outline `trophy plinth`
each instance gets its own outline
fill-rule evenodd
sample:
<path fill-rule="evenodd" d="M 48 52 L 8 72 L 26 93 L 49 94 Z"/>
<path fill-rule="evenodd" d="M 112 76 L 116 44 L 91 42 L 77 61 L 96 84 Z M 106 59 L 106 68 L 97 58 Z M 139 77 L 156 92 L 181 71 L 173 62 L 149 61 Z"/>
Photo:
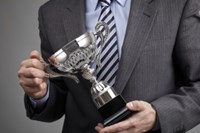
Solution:
<path fill-rule="evenodd" d="M 108 126 L 116 123 L 120 121 L 124 120 L 134 114 L 132 113 L 134 112 L 132 112 L 126 108 L 126 104 L 125 100 L 120 96 L 122 95 L 119 95 L 117 96 L 106 104 L 104 105 L 100 108 L 98 110 L 103 118 L 104 118 L 104 126 Z"/>
<path fill-rule="evenodd" d="M 113 124 L 127 118 L 128 117 L 133 114 L 131 111 L 126 108 L 126 102 L 121 95 L 117 94 L 113 88 L 107 84 L 102 81 L 97 81 L 97 80 L 94 74 L 94 69 L 89 66 L 95 62 L 99 66 L 101 65 L 99 55 L 106 39 L 109 33 L 108 25 L 103 22 L 99 22 L 95 27 L 97 34 L 90 33 L 92 32 L 87 32 L 69 43 L 64 46 L 49 58 L 50 65 L 46 65 L 47 78 L 59 77 L 64 76 L 75 80 L 78 84 L 79 80 L 76 76 L 76 73 L 81 70 L 83 78 L 87 79 L 92 83 L 91 92 L 91 96 L 93 101 L 104 120 L 104 124 L 105 126 Z M 101 40 L 101 46 L 97 48 L 95 43 L 96 41 L 95 36 L 97 35 Z M 99 27 L 103 26 L 106 32 L 104 36 L 100 31 Z M 60 71 L 59 73 L 53 70 L 52 66 Z"/>

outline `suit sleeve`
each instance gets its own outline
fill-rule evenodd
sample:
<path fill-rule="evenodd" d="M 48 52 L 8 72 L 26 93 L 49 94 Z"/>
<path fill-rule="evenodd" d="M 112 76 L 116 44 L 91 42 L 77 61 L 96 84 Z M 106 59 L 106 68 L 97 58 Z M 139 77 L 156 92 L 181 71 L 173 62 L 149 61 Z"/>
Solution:
<path fill-rule="evenodd" d="M 200 0 L 188 0 L 185 6 L 183 14 L 180 23 L 179 30 L 177 34 L 176 44 L 175 45 L 173 55 L 174 62 L 176 69 L 177 74 L 178 73 L 179 77 L 175 77 L 180 80 L 178 80 L 177 85 L 178 87 L 176 91 L 172 94 L 167 95 L 160 98 L 152 102 L 152 106 L 153 105 L 157 111 L 158 119 L 159 119 L 160 127 L 163 133 L 169 133 L 184 132 L 192 128 L 196 125 L 200 123 Z"/>
<path fill-rule="evenodd" d="M 45 105 L 43 109 L 39 110 L 35 109 L 33 109 L 29 99 L 28 96 L 25 95 L 24 102 L 25 100 L 25 106 L 27 114 L 27 115 L 30 119 L 48 122 L 51 122 L 56 120 L 62 117 L 64 113 L 65 107 L 66 98 L 67 94 L 67 90 L 66 85 L 65 85 L 63 80 L 61 79 L 57 80 L 50 81 L 49 86 L 49 98 Z M 41 52 L 43 59 L 47 62 L 48 57 L 53 54 L 53 52 L 50 45 L 43 23 L 42 6 L 39 10 L 39 27 L 41 42 Z"/>

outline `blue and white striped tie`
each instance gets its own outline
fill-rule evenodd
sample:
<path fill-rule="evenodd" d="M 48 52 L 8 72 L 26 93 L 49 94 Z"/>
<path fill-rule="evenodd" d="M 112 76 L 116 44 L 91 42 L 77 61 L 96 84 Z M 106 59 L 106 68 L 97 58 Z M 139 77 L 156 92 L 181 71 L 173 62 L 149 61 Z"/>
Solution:
<path fill-rule="evenodd" d="M 119 55 L 118 50 L 117 37 L 116 26 L 113 14 L 110 7 L 111 1 L 112 0 L 100 0 L 102 10 L 99 18 L 99 21 L 103 21 L 103 22 L 107 23 L 108 26 L 110 30 L 110 33 L 102 49 L 101 55 L 100 56 L 102 68 L 97 66 L 96 73 L 97 78 L 99 81 L 103 81 L 107 83 L 111 86 L 113 86 L 115 82 L 116 76 L 117 71 L 119 63 Z M 97 45 L 99 48 L 100 42 L 97 41 Z M 104 31 L 104 29 L 101 30 Z"/>

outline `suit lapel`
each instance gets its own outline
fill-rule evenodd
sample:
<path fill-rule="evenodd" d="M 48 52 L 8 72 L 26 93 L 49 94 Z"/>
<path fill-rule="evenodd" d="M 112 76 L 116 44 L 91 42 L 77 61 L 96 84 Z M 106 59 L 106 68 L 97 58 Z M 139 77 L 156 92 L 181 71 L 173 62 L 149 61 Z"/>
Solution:
<path fill-rule="evenodd" d="M 85 7 L 84 0 L 63 0 L 64 9 L 65 13 L 63 18 L 63 22 L 65 30 L 66 35 L 68 40 L 69 41 L 73 40 L 78 37 L 85 32 Z"/>
<path fill-rule="evenodd" d="M 149 5 L 153 0 L 136 0 L 132 1 L 131 6 L 128 24 L 127 28 L 126 35 L 122 49 L 122 53 L 121 57 L 115 86 L 114 87 L 116 91 L 120 94 L 123 90 L 125 88 L 126 84 L 130 77 L 133 71 L 138 59 L 147 39 L 157 13 L 156 9 L 155 9 Z"/>

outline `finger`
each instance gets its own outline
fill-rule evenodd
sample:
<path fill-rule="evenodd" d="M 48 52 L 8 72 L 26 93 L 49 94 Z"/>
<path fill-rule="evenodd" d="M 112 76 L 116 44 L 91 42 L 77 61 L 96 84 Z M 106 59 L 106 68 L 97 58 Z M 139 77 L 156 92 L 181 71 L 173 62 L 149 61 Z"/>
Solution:
<path fill-rule="evenodd" d="M 99 122 L 95 128 L 96 131 L 100 132 L 100 129 L 101 131 L 104 127 L 103 124 L 100 123 Z"/>
<path fill-rule="evenodd" d="M 20 68 L 20 70 L 18 72 L 18 77 L 22 79 L 23 78 L 39 78 L 44 79 L 46 75 L 46 73 L 42 70 L 36 68 L 30 67 L 32 68 L 25 68 L 24 67 Z"/>
<path fill-rule="evenodd" d="M 40 54 L 37 50 L 35 50 L 30 53 L 30 58 L 33 59 L 34 59 L 34 58 L 39 60 L 43 60 Z"/>
<path fill-rule="evenodd" d="M 104 128 L 104 125 L 100 123 L 99 122 L 97 126 L 102 127 L 100 128 Z"/>
<path fill-rule="evenodd" d="M 120 133 L 145 133 L 146 131 L 146 130 L 139 128 L 141 129 L 135 128 L 131 128 L 125 131 L 119 132 Z"/>
<path fill-rule="evenodd" d="M 41 90 L 37 87 L 33 87 L 23 86 L 22 84 L 22 87 L 25 93 L 28 94 L 36 93 L 40 91 Z"/>
<path fill-rule="evenodd" d="M 39 91 L 39 92 L 27 94 L 27 95 L 36 100 L 43 98 L 46 94 L 46 91 Z"/>
<path fill-rule="evenodd" d="M 98 133 L 99 132 L 104 128 L 97 126 L 96 126 L 95 129 Z"/>
<path fill-rule="evenodd" d="M 36 59 L 28 59 L 23 61 L 22 61 L 20 65 L 20 68 L 24 68 L 22 67 L 27 68 L 32 67 L 42 70 L 44 70 L 44 65 L 40 60 Z"/>
<path fill-rule="evenodd" d="M 129 110 L 136 111 L 141 111 L 145 110 L 145 105 L 143 101 L 132 101 L 128 103 L 127 102 L 127 107 Z"/>
<path fill-rule="evenodd" d="M 42 91 L 47 88 L 47 81 L 46 80 L 41 83 L 37 85 L 31 85 L 33 86 L 29 85 L 28 85 L 21 83 L 20 84 L 24 90 L 24 91 L 32 93 L 36 93 L 37 92 Z"/>
<path fill-rule="evenodd" d="M 45 83 L 43 83 L 39 86 L 41 87 L 36 88 L 38 87 L 25 87 L 23 88 L 25 93 L 29 96 L 33 98 L 34 99 L 39 99 L 45 96 L 45 95 L 47 91 L 47 84 Z"/>
<path fill-rule="evenodd" d="M 110 126 L 108 126 L 103 129 L 102 129 L 100 133 L 105 133 L 109 132 L 110 133 L 121 132 L 130 128 L 130 127 L 134 127 L 133 123 L 130 122 L 132 121 L 126 120 L 112 125 Z"/>
<path fill-rule="evenodd" d="M 22 77 L 24 78 L 20 78 L 19 82 L 21 86 L 33 87 L 37 87 L 42 83 L 44 82 L 44 79 L 38 78 L 30 78 Z"/>

